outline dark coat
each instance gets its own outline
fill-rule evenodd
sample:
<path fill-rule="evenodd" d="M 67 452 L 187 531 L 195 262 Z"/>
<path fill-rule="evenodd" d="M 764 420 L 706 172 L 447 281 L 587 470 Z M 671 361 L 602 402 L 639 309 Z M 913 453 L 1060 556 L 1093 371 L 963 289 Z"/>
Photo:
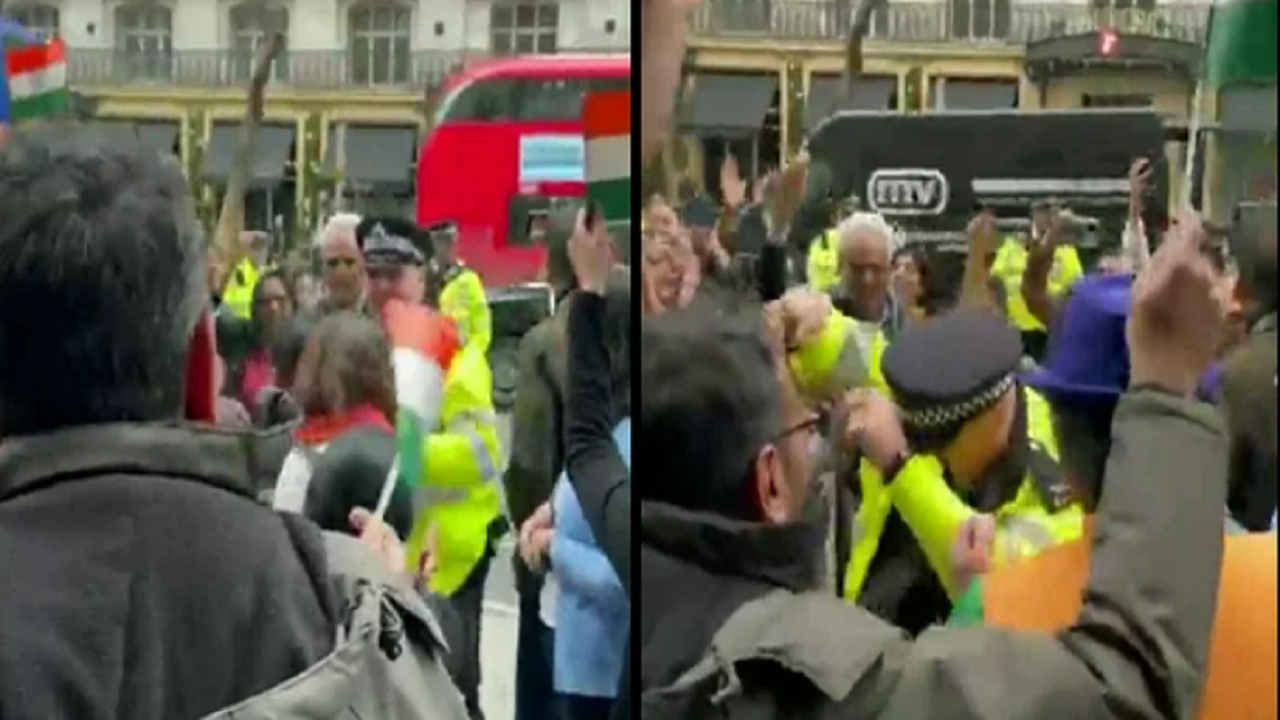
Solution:
<path fill-rule="evenodd" d="M 1217 587 L 1201 580 L 1220 574 L 1226 444 L 1216 412 L 1203 404 L 1150 391 L 1123 396 L 1116 411 L 1106 493 L 1101 504 L 1085 600 L 1075 624 L 1058 633 L 933 629 L 913 641 L 863 610 L 813 588 L 804 557 L 820 557 L 824 522 L 787 526 L 737 522 L 645 502 L 641 509 L 641 708 L 646 720 L 698 718 L 851 718 L 883 720 L 1022 718 L 1040 720 L 1191 717 L 1197 706 L 1208 656 Z"/>
<path fill-rule="evenodd" d="M 540 322 L 521 339 L 518 348 L 517 387 L 513 412 L 510 456 L 503 480 L 512 525 L 516 532 L 539 505 L 550 500 L 555 481 L 563 469 L 563 381 L 566 361 L 565 318 L 572 296 L 557 307 L 557 314 Z M 537 592 L 541 585 L 540 578 L 528 571 L 518 553 L 512 559 L 518 590 L 522 593 Z"/>
<path fill-rule="evenodd" d="M 1228 431 L 1231 439 L 1229 504 L 1233 517 L 1249 531 L 1259 532 L 1268 530 L 1277 507 L 1277 475 L 1280 471 L 1277 461 L 1277 404 L 1276 400 L 1277 346 L 1275 319 L 1274 315 L 1255 324 L 1247 341 L 1228 358 L 1223 369 L 1221 390 Z"/>
<path fill-rule="evenodd" d="M 321 534 L 309 523 L 290 530 L 280 516 L 255 501 L 247 476 L 252 454 L 244 437 L 213 428 L 121 424 L 78 428 L 40 436 L 9 438 L 0 443 L 0 598 L 0 716 L 8 720 L 67 718 L 82 720 L 169 720 L 200 717 L 260 693 L 313 665 L 332 649 L 337 619 Z"/>

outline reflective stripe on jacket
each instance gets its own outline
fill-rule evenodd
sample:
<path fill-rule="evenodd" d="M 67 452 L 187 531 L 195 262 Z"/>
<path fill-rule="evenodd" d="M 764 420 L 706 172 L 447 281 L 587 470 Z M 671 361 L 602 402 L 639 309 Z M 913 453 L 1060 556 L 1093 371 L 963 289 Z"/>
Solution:
<path fill-rule="evenodd" d="M 838 259 L 837 255 L 838 247 L 838 234 L 836 229 L 832 228 L 813 240 L 810 244 L 807 255 L 806 270 L 806 276 L 810 287 L 819 291 L 826 292 L 837 284 L 839 277 Z"/>
<path fill-rule="evenodd" d="M 415 488 L 414 500 L 417 516 L 407 546 L 410 567 L 415 567 L 423 549 L 428 528 L 434 525 L 436 529 L 436 570 L 431 579 L 430 590 L 447 597 L 461 586 L 485 552 L 489 543 L 489 525 L 500 515 L 500 448 L 497 430 L 497 417 L 492 405 L 491 374 L 484 352 L 475 345 L 467 345 L 454 357 L 445 378 L 439 428 L 424 439 L 423 480 Z"/>
<path fill-rule="evenodd" d="M 913 534 L 953 602 L 958 592 L 950 560 L 951 548 L 964 524 L 978 513 L 957 496 L 947 483 L 942 464 L 936 457 L 921 455 L 909 461 L 888 489 L 884 487 L 881 474 L 865 459 L 860 468 L 862 502 L 855 514 L 851 553 L 845 574 L 844 597 L 851 602 L 857 600 L 874 556 L 890 510 L 895 507 Z M 1033 556 L 1048 547 L 1079 538 L 1083 527 L 1083 511 L 1079 503 L 1071 503 L 1052 513 L 1028 471 L 1014 498 L 995 510 L 996 532 L 993 565 L 997 567 L 1016 558 Z M 1026 398 L 1029 439 L 1056 461 L 1058 453 L 1047 402 L 1033 390 L 1022 388 Z"/>
<path fill-rule="evenodd" d="M 460 332 L 463 345 L 476 344 L 482 353 L 487 353 L 490 346 L 492 335 L 492 326 L 491 313 L 486 294 L 479 276 L 475 271 L 465 267 L 457 270 L 445 284 L 440 294 L 439 301 L 441 314 L 454 320 Z"/>

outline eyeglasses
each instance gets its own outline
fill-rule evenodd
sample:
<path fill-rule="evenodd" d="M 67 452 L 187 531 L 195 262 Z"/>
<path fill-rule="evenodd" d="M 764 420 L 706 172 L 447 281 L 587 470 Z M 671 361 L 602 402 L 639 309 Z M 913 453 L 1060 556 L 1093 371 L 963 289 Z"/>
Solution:
<path fill-rule="evenodd" d="M 333 257 L 325 259 L 325 265 L 328 269 L 333 270 L 340 268 L 338 267 L 353 268 L 357 265 L 357 259 L 346 257 Z"/>
<path fill-rule="evenodd" d="M 823 415 L 818 413 L 814 413 L 809 417 L 799 422 L 789 426 L 776 436 L 776 440 L 782 440 L 793 435 L 804 433 L 805 434 L 817 432 L 822 425 L 825 419 Z"/>

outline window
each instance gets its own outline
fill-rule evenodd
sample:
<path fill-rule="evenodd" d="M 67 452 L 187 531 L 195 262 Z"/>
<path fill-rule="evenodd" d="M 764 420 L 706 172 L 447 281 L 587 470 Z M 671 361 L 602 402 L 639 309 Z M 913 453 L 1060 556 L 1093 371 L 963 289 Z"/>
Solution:
<path fill-rule="evenodd" d="M 57 36 L 60 31 L 60 14 L 58 8 L 42 4 L 22 4 L 5 11 L 4 15 L 41 37 L 48 39 Z"/>
<path fill-rule="evenodd" d="M 272 6 L 261 7 L 242 4 L 233 7 L 230 12 L 230 25 L 232 33 L 232 50 L 233 72 L 236 80 L 243 81 L 250 77 L 255 60 L 266 40 L 269 31 L 280 31 L 287 39 L 289 22 L 288 12 L 285 8 Z M 288 63 L 281 58 L 277 58 L 273 65 L 272 76 L 279 81 L 287 78 Z"/>
<path fill-rule="evenodd" d="M 552 2 L 502 2 L 491 7 L 490 16 L 491 50 L 496 54 L 516 54 L 555 53 L 557 49 L 557 40 L 559 17 L 559 4 Z"/>
<path fill-rule="evenodd" d="M 1005 39 L 1010 35 L 1011 15 L 1011 0 L 950 0 L 951 32 L 954 39 L 976 40 L 991 39 Z"/>
<path fill-rule="evenodd" d="M 145 78 L 167 78 L 172 70 L 172 13 L 168 6 L 148 4 L 144 5 L 123 5 L 117 8 L 115 13 L 117 49 L 121 54 L 131 76 Z"/>
<path fill-rule="evenodd" d="M 410 75 L 411 10 L 401 5 L 386 3 L 368 3 L 358 5 L 350 10 L 350 29 L 351 79 L 357 83 L 375 85 L 408 83 Z"/>
<path fill-rule="evenodd" d="M 1156 0 L 1090 0 L 1094 25 L 1100 28 L 1111 28 L 1119 32 L 1130 34 L 1150 34 L 1157 31 L 1155 25 L 1158 19 L 1154 12 L 1156 7 Z"/>
<path fill-rule="evenodd" d="M 505 78 L 489 79 L 465 85 L 442 103 L 435 124 L 451 122 L 568 121 L 581 120 L 583 93 L 629 89 L 630 85 L 629 77 L 601 77 L 593 78 L 531 79 Z"/>

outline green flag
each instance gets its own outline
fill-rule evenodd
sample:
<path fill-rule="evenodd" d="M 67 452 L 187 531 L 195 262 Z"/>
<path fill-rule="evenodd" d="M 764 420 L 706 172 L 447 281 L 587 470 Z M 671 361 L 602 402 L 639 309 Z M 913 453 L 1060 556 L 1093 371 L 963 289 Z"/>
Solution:
<path fill-rule="evenodd" d="M 1262 83 L 1275 83 L 1277 74 L 1277 0 L 1220 0 L 1211 9 L 1204 62 L 1204 80 L 1208 89 L 1215 90 L 1232 85 Z"/>

